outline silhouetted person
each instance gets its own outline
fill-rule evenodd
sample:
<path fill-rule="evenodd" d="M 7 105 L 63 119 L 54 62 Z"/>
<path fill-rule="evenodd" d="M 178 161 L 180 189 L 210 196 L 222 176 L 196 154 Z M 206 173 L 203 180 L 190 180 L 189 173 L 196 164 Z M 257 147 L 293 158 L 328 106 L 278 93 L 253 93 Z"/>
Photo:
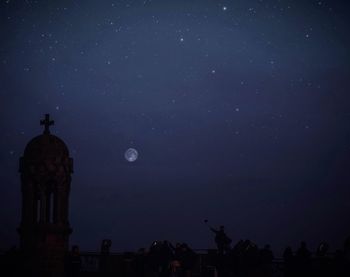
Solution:
<path fill-rule="evenodd" d="M 274 256 L 269 244 L 266 244 L 264 248 L 260 250 L 260 254 L 261 270 L 262 276 L 271 276 L 272 274 L 272 264 L 274 257 Z"/>
<path fill-rule="evenodd" d="M 170 271 L 170 263 L 173 259 L 174 258 L 174 254 L 171 247 L 169 242 L 166 240 L 164 240 L 160 248 L 160 260 L 161 270 L 162 276 L 166 276 Z"/>
<path fill-rule="evenodd" d="M 295 258 L 292 250 L 290 246 L 288 246 L 284 251 L 283 255 L 284 263 L 284 273 L 286 277 L 293 276 L 295 271 Z"/>
<path fill-rule="evenodd" d="M 245 240 L 243 244 L 242 263 L 244 275 L 248 275 L 248 276 L 252 275 L 258 266 L 259 264 L 259 257 L 260 259 L 259 250 L 257 246 L 257 245 L 249 240 Z"/>
<path fill-rule="evenodd" d="M 322 242 L 318 247 L 316 251 L 316 256 L 319 257 L 323 257 L 327 255 L 329 248 L 329 247 L 328 243 L 324 242 Z"/>
<path fill-rule="evenodd" d="M 306 243 L 303 241 L 302 241 L 299 248 L 296 253 L 296 258 L 302 261 L 309 261 L 310 257 L 311 257 L 311 253 L 307 248 Z"/>
<path fill-rule="evenodd" d="M 243 251 L 243 245 L 244 241 L 243 240 L 239 240 L 234 246 L 229 253 L 229 259 L 230 265 L 235 276 L 238 275 L 241 269 L 241 264 L 242 260 L 241 256 Z"/>
<path fill-rule="evenodd" d="M 170 269 L 170 261 L 173 260 L 173 253 L 170 244 L 166 241 L 162 242 L 158 241 L 154 241 L 151 246 L 149 250 L 148 257 L 148 262 L 152 276 L 165 276 L 169 273 Z"/>
<path fill-rule="evenodd" d="M 306 276 L 309 274 L 311 261 L 311 253 L 307 248 L 306 243 L 303 241 L 300 246 L 296 253 L 296 260 L 298 271 L 298 273 L 302 276 Z"/>
<path fill-rule="evenodd" d="M 171 274 L 174 275 L 181 275 L 182 267 L 183 266 L 181 260 L 183 252 L 181 243 L 176 243 L 175 248 L 169 241 L 169 245 L 173 252 L 173 258 L 171 262 L 170 261 Z"/>
<path fill-rule="evenodd" d="M 195 253 L 186 243 L 182 243 L 180 247 L 180 252 L 179 259 L 181 267 L 185 276 L 189 276 L 191 275 L 191 271 L 195 265 L 196 259 L 197 258 Z"/>
<path fill-rule="evenodd" d="M 173 251 L 174 255 L 174 259 L 179 259 L 180 254 L 181 256 L 182 248 L 181 250 L 182 244 L 178 242 L 177 244 L 176 242 L 175 248 L 170 242 L 169 245 Z"/>
<path fill-rule="evenodd" d="M 68 263 L 69 268 L 68 275 L 74 277 L 79 276 L 81 268 L 81 260 L 79 248 L 77 245 L 73 245 L 72 248 L 71 253 L 70 251 L 68 260 L 69 264 Z"/>
<path fill-rule="evenodd" d="M 217 246 L 219 255 L 222 255 L 227 252 L 230 248 L 231 239 L 226 235 L 224 228 L 224 226 L 220 226 L 219 230 L 213 229 L 215 228 L 210 227 L 210 230 L 215 233 L 215 242 Z"/>
<path fill-rule="evenodd" d="M 348 277 L 349 275 L 348 273 L 347 275 L 346 261 L 344 253 L 342 250 L 337 250 L 335 253 L 333 264 L 332 272 L 334 276 L 345 277 L 345 276 Z"/>
<path fill-rule="evenodd" d="M 322 242 L 318 247 L 316 251 L 316 256 L 314 262 L 314 266 L 313 266 L 315 275 L 322 277 L 323 276 L 325 277 L 330 275 L 331 264 L 331 260 L 328 256 L 329 245 L 325 242 Z"/>
<path fill-rule="evenodd" d="M 262 250 L 261 248 L 260 254 L 261 262 L 264 264 L 271 264 L 274 258 L 274 257 L 273 253 L 269 244 L 267 244 Z"/>
<path fill-rule="evenodd" d="M 344 244 L 343 257 L 344 267 L 344 271 L 346 276 L 350 276 L 350 237 L 349 237 L 345 240 Z"/>
<path fill-rule="evenodd" d="M 112 241 L 109 239 L 103 239 L 101 243 L 101 253 L 99 263 L 99 270 L 102 274 L 107 275 L 109 270 L 110 262 L 110 255 L 109 257 L 110 252 L 110 248 L 112 244 Z"/>
<path fill-rule="evenodd" d="M 138 277 L 146 276 L 147 272 L 147 254 L 145 248 L 140 248 L 137 253 L 136 256 L 132 262 L 133 274 L 133 276 Z"/>
<path fill-rule="evenodd" d="M 104 255 L 108 255 L 110 252 L 110 248 L 112 244 L 112 241 L 109 239 L 104 239 L 103 241 L 102 239 L 101 246 L 101 254 Z"/>

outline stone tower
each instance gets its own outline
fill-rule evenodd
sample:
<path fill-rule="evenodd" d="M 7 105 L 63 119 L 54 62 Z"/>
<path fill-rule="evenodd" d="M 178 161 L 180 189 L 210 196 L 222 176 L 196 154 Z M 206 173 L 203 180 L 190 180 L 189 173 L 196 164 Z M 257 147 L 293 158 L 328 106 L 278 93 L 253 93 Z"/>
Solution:
<path fill-rule="evenodd" d="M 20 159 L 19 171 L 21 175 L 22 206 L 21 223 L 18 229 L 20 236 L 20 244 L 21 250 L 24 256 L 24 267 L 27 273 L 38 276 L 63 276 L 64 272 L 65 256 L 68 250 L 69 240 L 69 236 L 73 230 L 70 227 L 68 218 L 69 198 L 71 179 L 71 175 L 73 171 L 73 160 L 69 156 L 68 148 L 62 140 L 56 136 L 50 134 L 50 126 L 54 124 L 47 113 L 45 119 L 40 121 L 40 124 L 44 126 L 44 133 L 34 138 L 27 144 L 23 155 Z"/>

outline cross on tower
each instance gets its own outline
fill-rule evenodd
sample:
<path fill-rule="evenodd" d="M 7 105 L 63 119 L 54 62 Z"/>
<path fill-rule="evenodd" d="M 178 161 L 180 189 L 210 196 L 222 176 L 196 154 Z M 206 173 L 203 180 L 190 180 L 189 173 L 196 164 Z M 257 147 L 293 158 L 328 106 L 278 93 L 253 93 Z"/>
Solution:
<path fill-rule="evenodd" d="M 40 125 L 44 125 L 45 126 L 44 133 L 45 134 L 50 134 L 49 126 L 50 127 L 52 125 L 54 125 L 54 120 L 50 120 L 50 116 L 49 114 L 45 114 L 45 119 L 40 121 Z"/>

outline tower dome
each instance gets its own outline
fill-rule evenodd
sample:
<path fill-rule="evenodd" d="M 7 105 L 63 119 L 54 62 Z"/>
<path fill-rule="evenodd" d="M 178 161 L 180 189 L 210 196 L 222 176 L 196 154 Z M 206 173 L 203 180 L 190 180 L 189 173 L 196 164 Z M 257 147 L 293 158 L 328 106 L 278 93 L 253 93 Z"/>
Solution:
<path fill-rule="evenodd" d="M 67 172 L 71 173 L 73 171 L 72 166 L 72 160 L 69 156 L 69 151 L 66 145 L 63 140 L 56 136 L 50 133 L 49 126 L 54 124 L 54 120 L 50 120 L 48 113 L 40 123 L 45 126 L 44 132 L 40 135 L 35 137 L 29 142 L 25 148 L 24 153 L 20 160 L 20 166 L 19 171 L 21 172 L 25 169 L 29 169 L 36 165 L 40 164 L 44 165 L 47 171 L 57 171 L 58 167 L 59 166 Z"/>
<path fill-rule="evenodd" d="M 44 134 L 43 134 L 33 138 L 27 145 L 24 151 L 23 157 L 29 160 L 43 160 L 53 158 L 69 158 L 69 151 L 65 143 L 61 139 L 54 135 L 50 134 Z"/>

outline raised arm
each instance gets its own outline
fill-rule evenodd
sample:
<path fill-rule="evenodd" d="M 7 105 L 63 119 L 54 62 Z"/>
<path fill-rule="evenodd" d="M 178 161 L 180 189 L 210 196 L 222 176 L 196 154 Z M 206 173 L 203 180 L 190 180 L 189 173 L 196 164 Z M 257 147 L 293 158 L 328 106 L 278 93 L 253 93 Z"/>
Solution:
<path fill-rule="evenodd" d="M 219 232 L 219 231 L 209 226 L 210 230 L 216 234 Z"/>

